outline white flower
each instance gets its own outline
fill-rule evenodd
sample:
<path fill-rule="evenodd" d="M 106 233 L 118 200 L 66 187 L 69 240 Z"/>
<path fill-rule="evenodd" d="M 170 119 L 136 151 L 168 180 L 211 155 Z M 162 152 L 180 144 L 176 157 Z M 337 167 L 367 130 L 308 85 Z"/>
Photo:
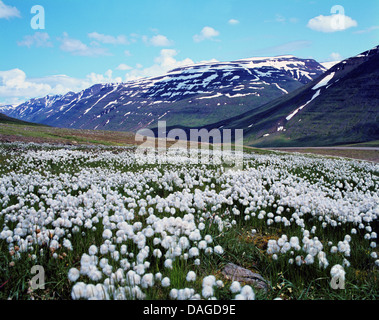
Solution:
<path fill-rule="evenodd" d="M 230 287 L 230 291 L 233 293 L 236 293 L 241 291 L 241 286 L 239 282 L 238 281 L 234 281 L 234 283 L 233 281 Z"/>
<path fill-rule="evenodd" d="M 100 247 L 100 254 L 104 255 L 108 253 L 108 245 L 104 244 L 103 243 Z"/>
<path fill-rule="evenodd" d="M 170 279 L 167 277 L 166 277 L 162 279 L 161 283 L 163 287 L 169 287 L 170 285 Z"/>
<path fill-rule="evenodd" d="M 186 279 L 188 282 L 195 281 L 196 279 L 196 273 L 193 271 L 189 271 L 187 274 Z"/>
<path fill-rule="evenodd" d="M 240 294 L 244 296 L 245 298 L 245 300 L 255 300 L 255 294 L 251 286 L 247 285 L 245 285 L 241 290 Z"/>
<path fill-rule="evenodd" d="M 159 259 L 160 258 L 162 257 L 162 253 L 160 249 L 154 249 L 153 252 L 153 256 Z"/>
<path fill-rule="evenodd" d="M 134 268 L 137 274 L 142 275 L 145 273 L 145 268 L 144 264 L 139 264 L 134 267 Z"/>
<path fill-rule="evenodd" d="M 200 241 L 198 245 L 198 249 L 203 250 L 207 248 L 207 242 L 205 240 L 201 240 L 203 241 Z"/>
<path fill-rule="evenodd" d="M 202 296 L 205 298 L 209 298 L 213 296 L 214 295 L 214 291 L 213 287 L 209 286 L 204 286 L 202 290 Z"/>
<path fill-rule="evenodd" d="M 214 252 L 218 254 L 222 255 L 224 252 L 223 248 L 219 245 L 218 245 L 214 247 Z"/>
<path fill-rule="evenodd" d="M 158 282 L 159 281 L 162 279 L 162 273 L 159 272 L 155 274 L 155 278 Z"/>
<path fill-rule="evenodd" d="M 90 255 L 96 255 L 98 251 L 98 248 L 94 245 L 92 245 L 90 246 L 88 251 Z"/>
<path fill-rule="evenodd" d="M 71 241 L 67 239 L 64 239 L 63 242 L 63 246 L 69 250 L 72 251 L 73 249 Z"/>
<path fill-rule="evenodd" d="M 216 280 L 215 276 L 211 275 L 204 277 L 203 280 L 202 285 L 205 286 L 214 286 L 216 281 Z"/>
<path fill-rule="evenodd" d="M 344 269 L 341 265 L 337 264 L 338 265 L 334 265 L 331 270 L 330 273 L 333 279 L 334 278 L 338 278 L 342 280 L 346 279 L 345 278 L 345 273 Z"/>
<path fill-rule="evenodd" d="M 204 238 L 205 241 L 209 244 L 213 242 L 212 236 L 210 235 L 206 235 Z"/>
<path fill-rule="evenodd" d="M 86 288 L 86 284 L 83 282 L 79 282 L 75 284 L 72 289 L 71 294 L 73 300 L 78 300 L 82 298 L 85 298 Z"/>
<path fill-rule="evenodd" d="M 169 294 L 171 299 L 177 299 L 178 295 L 178 290 L 176 289 L 171 289 L 170 294 Z"/>
<path fill-rule="evenodd" d="M 104 239 L 110 239 L 112 236 L 112 231 L 108 229 L 106 229 L 104 230 L 102 235 Z"/>
<path fill-rule="evenodd" d="M 193 247 L 189 250 L 188 254 L 189 252 L 189 257 L 192 258 L 190 257 L 194 257 L 199 255 L 199 249 L 197 247 Z"/>
<path fill-rule="evenodd" d="M 77 281 L 80 275 L 80 274 L 79 270 L 75 268 L 71 268 L 69 271 L 68 276 L 69 280 L 73 282 Z"/>
<path fill-rule="evenodd" d="M 173 267 L 172 263 L 172 259 L 166 259 L 164 263 L 165 268 L 172 269 Z"/>
<path fill-rule="evenodd" d="M 310 254 L 308 254 L 305 258 L 305 262 L 308 266 L 309 265 L 314 263 L 314 257 Z"/>
<path fill-rule="evenodd" d="M 144 288 L 152 287 L 154 284 L 154 275 L 152 273 L 148 273 L 148 274 L 143 275 L 141 282 L 141 286 Z"/>

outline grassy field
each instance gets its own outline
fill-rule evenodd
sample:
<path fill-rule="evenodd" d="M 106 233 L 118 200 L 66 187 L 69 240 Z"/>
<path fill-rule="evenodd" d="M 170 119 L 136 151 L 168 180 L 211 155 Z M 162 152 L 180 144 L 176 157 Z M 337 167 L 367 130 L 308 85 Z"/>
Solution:
<path fill-rule="evenodd" d="M 379 262 L 377 255 L 379 167 L 373 163 L 262 151 L 245 150 L 244 171 L 227 171 L 225 165 L 193 163 L 194 154 L 189 158 L 182 152 L 169 154 L 167 163 L 159 161 L 161 155 L 156 155 L 156 163 L 146 163 L 147 155 L 136 155 L 134 147 L 97 146 L 70 146 L 6 143 L 0 146 L 0 299 L 150 299 L 154 300 L 197 299 L 244 299 L 271 300 L 277 298 L 292 300 L 339 299 L 376 300 L 379 296 Z M 260 274 L 267 282 L 267 291 L 252 287 L 254 296 L 244 282 L 237 284 L 223 276 L 222 270 L 230 262 Z M 44 266 L 46 282 L 45 288 L 33 290 L 29 282 L 33 275 L 30 270 L 36 265 Z M 334 289 L 329 285 L 336 273 L 345 283 L 344 289 Z"/>
<path fill-rule="evenodd" d="M 354 149 L 355 146 L 351 146 L 351 149 L 347 149 L 319 148 L 315 149 L 311 148 L 293 149 L 289 148 L 282 148 L 279 150 L 286 152 L 295 153 L 312 154 L 328 156 L 335 157 L 341 157 L 345 158 L 363 160 L 375 162 L 379 163 L 379 150 L 366 150 Z M 361 146 L 367 147 L 370 145 L 366 144 Z M 362 145 L 356 145 L 357 148 Z M 371 146 L 373 147 L 376 145 L 374 144 Z"/>
<path fill-rule="evenodd" d="M 135 135 L 127 132 L 123 132 L 84 130 L 67 129 L 36 125 L 32 125 L 29 123 L 22 124 L 5 122 L 0 122 L 0 142 L 13 142 L 17 141 L 22 142 L 49 143 L 56 143 L 77 145 L 82 144 L 118 146 L 135 145 Z"/>

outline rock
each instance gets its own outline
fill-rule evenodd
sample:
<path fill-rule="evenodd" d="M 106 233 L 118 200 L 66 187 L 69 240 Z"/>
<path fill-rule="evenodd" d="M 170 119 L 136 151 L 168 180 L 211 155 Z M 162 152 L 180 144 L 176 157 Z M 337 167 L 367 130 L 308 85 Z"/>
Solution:
<path fill-rule="evenodd" d="M 242 282 L 248 284 L 250 284 L 259 289 L 262 289 L 266 291 L 268 290 L 269 286 L 268 282 L 259 274 L 255 273 L 250 270 L 241 267 L 237 265 L 232 263 L 228 263 L 224 268 L 222 272 L 223 275 L 229 280 Z"/>

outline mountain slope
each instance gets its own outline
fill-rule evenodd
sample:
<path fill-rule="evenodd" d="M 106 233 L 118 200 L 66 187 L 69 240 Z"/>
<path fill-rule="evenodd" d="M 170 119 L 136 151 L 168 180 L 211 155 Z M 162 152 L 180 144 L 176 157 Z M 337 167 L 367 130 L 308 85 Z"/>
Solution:
<path fill-rule="evenodd" d="M 37 126 L 41 126 L 43 125 L 28 122 L 13 118 L 10 117 L 2 113 L 0 113 L 0 124 L 13 124 L 20 125 Z"/>
<path fill-rule="evenodd" d="M 165 120 L 170 125 L 201 126 L 216 122 L 254 109 L 276 98 L 284 95 L 310 82 L 325 72 L 325 68 L 313 59 L 300 59 L 293 56 L 280 56 L 276 57 L 246 59 L 229 62 L 216 62 L 200 64 L 175 69 L 162 76 L 118 84 L 95 85 L 78 93 L 70 92 L 62 96 L 48 96 L 43 98 L 30 100 L 14 108 L 4 108 L 3 112 L 8 115 L 19 119 L 61 127 L 84 129 L 95 129 L 129 131 L 135 131 L 144 127 L 154 127 L 159 120 Z"/>
<path fill-rule="evenodd" d="M 258 108 L 251 112 L 247 112 L 239 116 L 216 123 L 208 126 L 208 128 L 220 128 L 243 129 L 247 144 L 261 147 L 298 146 L 324 146 L 347 143 L 356 143 L 379 139 L 379 46 L 368 51 L 338 63 L 317 79 L 301 88 L 285 96 Z"/>

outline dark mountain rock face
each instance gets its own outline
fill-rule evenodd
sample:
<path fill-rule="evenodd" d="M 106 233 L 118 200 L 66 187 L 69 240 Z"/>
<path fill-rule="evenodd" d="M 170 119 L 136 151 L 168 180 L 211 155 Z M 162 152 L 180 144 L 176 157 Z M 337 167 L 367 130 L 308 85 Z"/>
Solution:
<path fill-rule="evenodd" d="M 322 146 L 370 141 L 379 139 L 379 46 L 341 62 L 334 66 L 317 79 L 288 95 L 236 117 L 208 126 L 244 129 L 248 143 L 257 146 Z"/>

